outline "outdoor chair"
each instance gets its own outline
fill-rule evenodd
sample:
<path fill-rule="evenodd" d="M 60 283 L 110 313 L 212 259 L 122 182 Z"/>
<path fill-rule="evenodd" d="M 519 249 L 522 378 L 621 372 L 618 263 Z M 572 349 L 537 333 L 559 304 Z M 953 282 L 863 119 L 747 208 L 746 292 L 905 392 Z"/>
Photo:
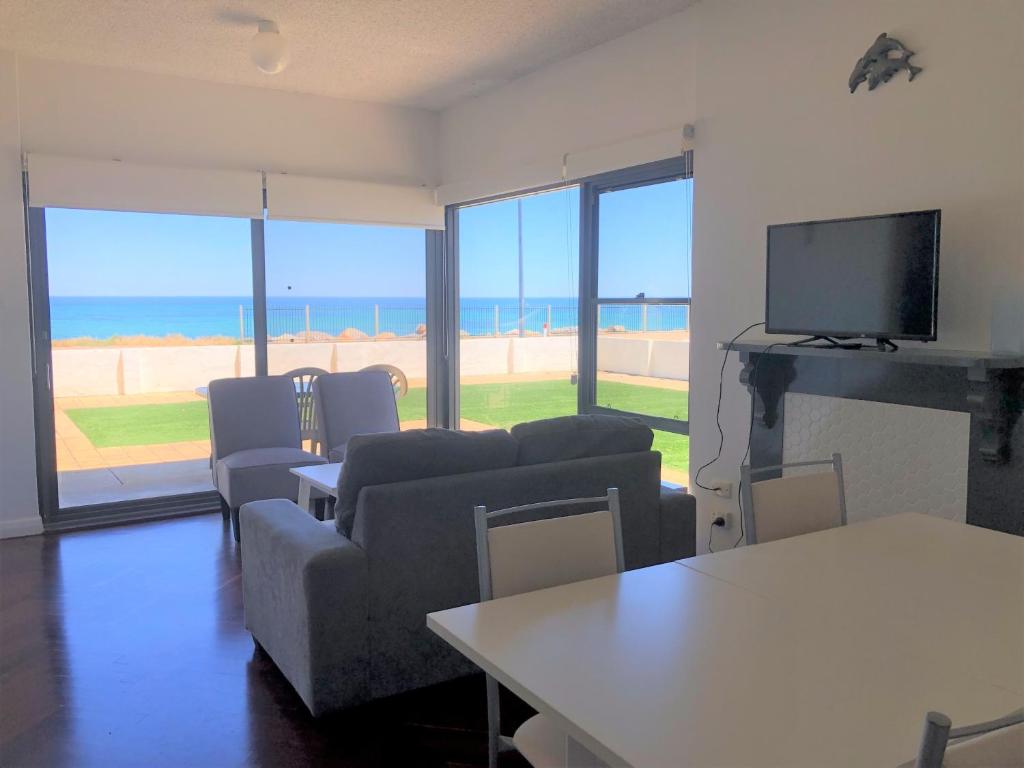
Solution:
<path fill-rule="evenodd" d="M 400 399 L 406 395 L 409 389 L 408 380 L 404 372 L 397 367 L 389 364 L 375 364 L 359 369 L 365 371 L 379 370 L 387 372 L 390 377 L 395 393 L 396 400 Z"/>
<path fill-rule="evenodd" d="M 395 393 L 390 374 L 382 369 L 328 374 L 317 377 L 313 384 L 316 419 L 320 432 L 319 439 L 332 463 L 343 461 L 349 439 L 356 435 L 399 432 L 399 422 Z"/>
<path fill-rule="evenodd" d="M 304 367 L 289 371 L 283 374 L 293 380 L 299 415 L 301 439 L 310 441 L 310 451 L 319 455 L 324 452 L 324 448 L 319 442 L 319 431 L 316 425 L 315 411 L 312 388 L 313 382 L 318 376 L 328 374 L 326 370 L 315 367 Z"/>
<path fill-rule="evenodd" d="M 209 383 L 208 398 L 213 474 L 213 482 L 231 519 L 235 540 L 239 540 L 238 512 L 242 505 L 252 501 L 271 499 L 297 500 L 299 480 L 288 471 L 294 467 L 327 463 L 325 459 L 302 449 L 298 407 L 293 380 L 286 376 L 263 376 L 214 380 Z"/>

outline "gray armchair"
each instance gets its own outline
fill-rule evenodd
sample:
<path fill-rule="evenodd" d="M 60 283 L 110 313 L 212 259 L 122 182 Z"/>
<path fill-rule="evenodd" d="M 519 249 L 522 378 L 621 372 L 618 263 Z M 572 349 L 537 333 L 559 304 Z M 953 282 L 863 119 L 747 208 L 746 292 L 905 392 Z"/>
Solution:
<path fill-rule="evenodd" d="M 253 501 L 269 499 L 297 500 L 298 478 L 289 472 L 290 468 L 326 463 L 325 459 L 302 449 L 298 408 L 293 381 L 285 375 L 212 380 L 209 385 L 208 396 L 212 457 L 213 482 L 230 514 L 236 542 L 239 538 L 238 511 L 243 504 Z"/>
<path fill-rule="evenodd" d="M 395 391 L 390 374 L 384 370 L 362 370 L 364 371 L 336 373 L 319 376 L 313 381 L 313 390 L 317 424 L 320 431 L 321 453 L 326 449 L 330 462 L 344 461 L 348 440 L 355 435 L 399 432 L 399 423 Z"/>

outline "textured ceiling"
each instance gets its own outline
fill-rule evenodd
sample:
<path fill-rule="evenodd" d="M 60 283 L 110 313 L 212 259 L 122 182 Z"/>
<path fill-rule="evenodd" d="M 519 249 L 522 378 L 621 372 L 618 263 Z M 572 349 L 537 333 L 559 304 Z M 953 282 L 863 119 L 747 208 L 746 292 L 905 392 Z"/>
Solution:
<path fill-rule="evenodd" d="M 0 48 L 66 61 L 110 66 L 367 101 L 440 109 L 660 19 L 691 4 L 694 0 L 251 0 L 0 0 Z M 289 43 L 291 63 L 283 73 L 272 77 L 261 73 L 248 60 L 248 43 L 260 18 L 275 20 Z"/>

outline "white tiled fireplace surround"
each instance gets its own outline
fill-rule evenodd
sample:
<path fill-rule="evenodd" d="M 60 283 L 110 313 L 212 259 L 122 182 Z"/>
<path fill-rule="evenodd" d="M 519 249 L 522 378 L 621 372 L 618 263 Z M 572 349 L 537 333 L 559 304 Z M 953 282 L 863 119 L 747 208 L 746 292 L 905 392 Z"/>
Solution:
<path fill-rule="evenodd" d="M 960 521 L 966 520 L 970 416 L 964 413 L 787 392 L 785 396 L 783 454 L 785 463 L 829 457 L 833 452 L 842 453 L 849 523 L 905 511 L 923 513 Z"/>

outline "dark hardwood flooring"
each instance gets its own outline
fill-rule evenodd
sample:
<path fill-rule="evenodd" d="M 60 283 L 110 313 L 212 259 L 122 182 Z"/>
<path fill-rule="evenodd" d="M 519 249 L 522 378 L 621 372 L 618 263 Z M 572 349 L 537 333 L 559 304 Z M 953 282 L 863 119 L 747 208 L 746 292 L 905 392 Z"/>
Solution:
<path fill-rule="evenodd" d="M 0 541 L 0 766 L 176 766 L 486 766 L 486 722 L 483 678 L 475 676 L 368 705 L 315 721 L 268 657 L 256 650 L 243 625 L 239 553 L 228 525 L 215 515 L 83 532 Z M 522 704 L 503 702 L 508 721 L 528 715 Z M 502 766 L 526 765 L 516 754 L 504 756 Z"/>

